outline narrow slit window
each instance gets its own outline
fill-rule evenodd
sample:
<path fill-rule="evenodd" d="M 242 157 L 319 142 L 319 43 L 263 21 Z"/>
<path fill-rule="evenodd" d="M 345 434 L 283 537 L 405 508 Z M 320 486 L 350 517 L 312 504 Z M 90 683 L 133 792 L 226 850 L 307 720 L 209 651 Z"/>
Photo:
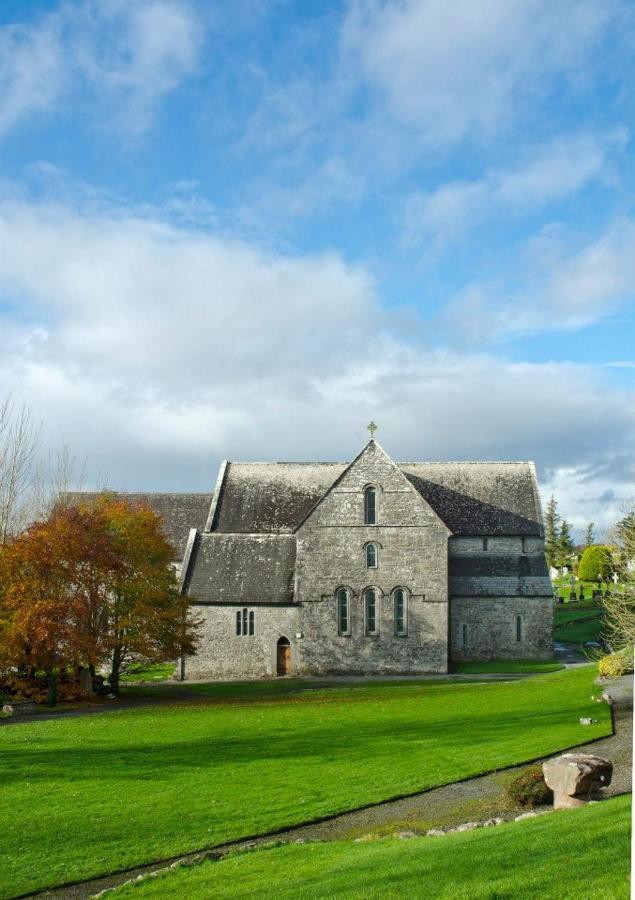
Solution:
<path fill-rule="evenodd" d="M 239 609 L 236 614 L 236 635 L 241 637 L 242 633 L 242 617 Z"/>
<path fill-rule="evenodd" d="M 394 591 L 394 627 L 395 635 L 406 635 L 407 631 L 407 605 L 405 593 L 401 588 Z"/>
<path fill-rule="evenodd" d="M 348 592 L 343 589 L 339 589 L 337 596 L 338 635 L 346 635 L 350 634 L 350 618 L 349 599 Z"/>
<path fill-rule="evenodd" d="M 242 632 L 244 636 L 248 634 L 248 611 L 245 607 L 242 612 Z"/>
<path fill-rule="evenodd" d="M 365 611 L 366 633 L 368 635 L 375 635 L 378 633 L 377 622 L 377 612 L 376 591 L 372 588 L 365 591 Z"/>
<path fill-rule="evenodd" d="M 488 537 L 487 539 L 486 537 L 482 539 L 483 543 L 482 549 L 486 552 L 489 548 L 489 544 Z"/>
<path fill-rule="evenodd" d="M 378 562 L 378 553 L 377 546 L 372 543 L 366 545 L 366 568 L 377 568 Z"/>
<path fill-rule="evenodd" d="M 255 632 L 255 613 L 253 610 L 249 612 L 249 636 L 253 636 Z"/>
<path fill-rule="evenodd" d="M 516 618 L 516 639 L 517 643 L 522 641 L 522 635 L 523 627 L 522 618 L 519 614 Z"/>
<path fill-rule="evenodd" d="M 364 520 L 365 524 L 376 524 L 376 492 L 374 487 L 367 487 L 364 492 Z"/>
<path fill-rule="evenodd" d="M 468 628 L 467 624 L 462 624 L 461 629 L 461 633 L 462 645 L 465 649 L 468 645 Z"/>

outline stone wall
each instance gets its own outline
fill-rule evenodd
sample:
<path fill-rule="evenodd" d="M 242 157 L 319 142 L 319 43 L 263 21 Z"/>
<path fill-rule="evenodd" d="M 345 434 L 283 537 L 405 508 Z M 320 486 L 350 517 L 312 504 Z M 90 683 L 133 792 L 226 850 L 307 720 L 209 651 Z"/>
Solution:
<path fill-rule="evenodd" d="M 447 671 L 448 604 L 447 599 L 447 529 L 377 444 L 370 444 L 340 481 L 309 517 L 299 530 L 296 563 L 296 598 L 301 602 L 301 671 L 315 673 L 395 673 Z M 393 591 L 398 587 L 405 590 L 408 598 L 408 625 L 406 636 L 396 636 L 394 626 Z M 338 635 L 336 592 L 342 586 L 349 591 L 351 606 L 351 635 Z M 363 592 L 366 587 L 374 587 L 377 595 L 378 635 L 366 635 Z M 377 525 L 364 525 L 364 488 L 371 483 L 377 490 Z M 370 540 L 378 545 L 378 564 L 376 569 L 366 569 L 364 547 Z"/>
<path fill-rule="evenodd" d="M 550 582 L 544 555 L 544 540 L 539 537 L 498 536 L 487 537 L 451 537 L 449 542 L 450 636 L 450 651 L 452 660 L 525 659 L 546 659 L 553 657 L 553 607 Z M 521 641 L 517 640 L 517 616 L 521 616 Z M 467 626 L 467 646 L 463 641 L 463 625 Z"/>
<path fill-rule="evenodd" d="M 450 651 L 452 660 L 529 659 L 550 659 L 553 655 L 553 602 L 551 597 L 508 596 L 504 597 L 452 597 L 450 603 Z M 516 640 L 516 616 L 522 616 L 522 636 L 520 641 Z M 463 646 L 463 625 L 467 625 L 467 646 Z"/>
<path fill-rule="evenodd" d="M 296 674 L 299 667 L 298 640 L 296 636 L 299 630 L 298 608 L 289 606 L 251 606 L 246 608 L 255 612 L 254 635 L 236 635 L 236 612 L 244 607 L 236 605 L 218 606 L 203 606 L 195 605 L 193 609 L 195 615 L 203 620 L 198 654 L 185 660 L 185 679 L 222 679 L 276 676 L 278 638 L 286 637 L 291 643 L 291 674 Z"/>

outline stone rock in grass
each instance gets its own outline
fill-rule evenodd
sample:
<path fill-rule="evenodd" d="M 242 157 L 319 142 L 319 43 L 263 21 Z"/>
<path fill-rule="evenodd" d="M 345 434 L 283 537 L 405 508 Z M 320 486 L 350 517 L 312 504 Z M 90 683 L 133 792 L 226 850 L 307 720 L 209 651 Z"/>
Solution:
<path fill-rule="evenodd" d="M 480 827 L 482 827 L 480 822 L 469 822 L 468 823 L 464 823 L 451 830 L 457 832 L 461 832 L 470 831 Z"/>
<path fill-rule="evenodd" d="M 613 771 L 613 764 L 607 759 L 589 754 L 568 753 L 543 763 L 543 771 L 546 783 L 554 791 L 554 809 L 574 807 L 579 806 L 595 797 L 600 789 L 608 786 L 611 782 Z"/>
<path fill-rule="evenodd" d="M 2 708 L 3 713 L 12 716 L 28 715 L 35 712 L 37 708 L 35 701 L 26 700 L 28 701 L 12 701 L 4 704 Z"/>
<path fill-rule="evenodd" d="M 418 836 L 416 832 L 408 830 L 398 832 L 396 836 L 400 839 L 407 839 L 414 838 Z"/>
<path fill-rule="evenodd" d="M 590 717 L 581 717 L 579 721 L 581 725 L 587 725 L 596 724 L 598 720 Z"/>
<path fill-rule="evenodd" d="M 489 819 L 482 823 L 483 827 L 487 827 L 499 825 L 503 823 L 504 819 L 499 817 L 495 817 Z"/>
<path fill-rule="evenodd" d="M 520 821 L 539 816 L 538 813 L 534 811 L 530 811 L 519 815 L 515 817 L 514 821 Z"/>
<path fill-rule="evenodd" d="M 445 830 L 439 829 L 431 829 L 427 831 L 426 835 L 429 836 L 442 836 L 446 834 Z"/>

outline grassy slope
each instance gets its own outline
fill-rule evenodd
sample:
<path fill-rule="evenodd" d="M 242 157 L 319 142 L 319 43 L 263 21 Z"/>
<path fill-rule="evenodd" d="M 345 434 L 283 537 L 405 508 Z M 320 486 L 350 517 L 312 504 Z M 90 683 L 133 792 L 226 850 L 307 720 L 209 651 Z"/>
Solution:
<path fill-rule="evenodd" d="M 438 838 L 418 838 L 405 841 L 390 839 L 368 843 L 339 842 L 293 845 L 238 854 L 218 863 L 206 863 L 195 869 L 184 869 L 117 891 L 115 897 L 186 897 L 190 900 L 263 897 L 290 898 L 433 898 L 440 900 L 500 900 L 511 897 L 526 900 L 575 900 L 618 900 L 629 896 L 630 795 L 580 809 L 546 815 L 533 820 Z"/>
<path fill-rule="evenodd" d="M 161 663 L 151 664 L 135 663 L 129 665 L 126 670 L 122 675 L 121 680 L 122 684 L 130 682 L 131 683 L 147 681 L 164 680 L 172 678 L 175 671 L 175 667 L 173 663 Z"/>
<path fill-rule="evenodd" d="M 604 612 L 602 608 L 574 608 L 570 607 L 565 609 L 559 608 L 554 609 L 554 639 L 571 643 L 582 643 L 599 640 L 602 632 L 604 620 Z"/>
<path fill-rule="evenodd" d="M 5 727 L 0 730 L 0 834 L 0 896 L 4 897 L 175 855 L 181 852 L 279 828 L 527 760 L 610 732 L 609 707 L 590 702 L 595 669 L 587 667 L 511 683 L 390 685 L 325 690 L 275 699 L 203 702 L 194 706 L 163 707 Z M 590 729 L 579 726 L 578 718 L 590 714 L 601 721 Z"/>

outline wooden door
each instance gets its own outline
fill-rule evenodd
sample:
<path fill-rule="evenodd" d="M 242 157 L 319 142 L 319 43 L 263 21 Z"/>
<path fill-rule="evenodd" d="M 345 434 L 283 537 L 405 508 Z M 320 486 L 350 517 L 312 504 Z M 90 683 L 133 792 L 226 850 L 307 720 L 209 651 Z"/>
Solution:
<path fill-rule="evenodd" d="M 290 673 L 291 659 L 291 648 L 289 644 L 278 644 L 277 651 L 277 672 L 278 676 L 285 676 Z"/>

